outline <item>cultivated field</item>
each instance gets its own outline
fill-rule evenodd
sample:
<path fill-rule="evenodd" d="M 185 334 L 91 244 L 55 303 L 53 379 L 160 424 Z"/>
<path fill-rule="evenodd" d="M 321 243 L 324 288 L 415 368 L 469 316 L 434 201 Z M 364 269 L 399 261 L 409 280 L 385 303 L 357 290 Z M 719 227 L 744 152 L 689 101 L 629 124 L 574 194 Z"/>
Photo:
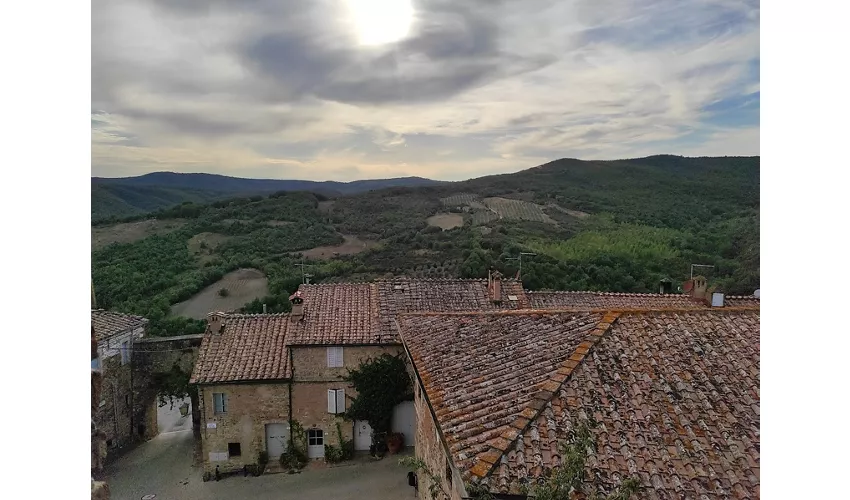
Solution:
<path fill-rule="evenodd" d="M 459 214 L 449 213 L 438 213 L 426 219 L 426 221 L 429 226 L 438 227 L 445 231 L 458 227 L 462 227 L 464 222 L 463 220 L 463 216 Z"/>
<path fill-rule="evenodd" d="M 109 226 L 97 227 L 92 228 L 92 249 L 98 249 L 113 243 L 131 243 L 153 235 L 165 234 L 179 229 L 186 225 L 185 221 L 175 219 L 173 220 L 163 220 L 149 219 L 135 222 L 114 224 Z"/>
<path fill-rule="evenodd" d="M 481 200 L 490 209 L 496 212 L 502 219 L 523 220 L 553 224 L 557 224 L 550 216 L 545 213 L 540 205 L 528 202 L 497 197 L 492 197 Z"/>
<path fill-rule="evenodd" d="M 363 240 L 351 235 L 343 235 L 344 241 L 342 244 L 331 246 L 325 246 L 317 247 L 299 252 L 306 258 L 325 260 L 344 255 L 351 255 L 356 254 L 376 246 L 377 242 L 367 240 Z"/>
<path fill-rule="evenodd" d="M 439 199 L 444 205 L 449 206 L 454 206 L 469 205 L 477 199 L 477 195 L 473 194 L 465 193 L 462 193 Z"/>
<path fill-rule="evenodd" d="M 473 224 L 478 225 L 485 224 L 492 221 L 500 219 L 499 214 L 498 214 L 486 208 L 480 209 L 472 213 L 472 220 Z"/>
<path fill-rule="evenodd" d="M 209 312 L 218 311 L 232 311 L 257 298 L 261 298 L 268 295 L 268 279 L 262 272 L 256 269 L 239 269 L 225 275 L 221 280 L 207 287 L 190 299 L 172 306 L 171 310 L 173 314 L 198 319 L 204 319 Z M 227 289 L 227 296 L 223 297 L 218 292 L 222 289 Z"/>

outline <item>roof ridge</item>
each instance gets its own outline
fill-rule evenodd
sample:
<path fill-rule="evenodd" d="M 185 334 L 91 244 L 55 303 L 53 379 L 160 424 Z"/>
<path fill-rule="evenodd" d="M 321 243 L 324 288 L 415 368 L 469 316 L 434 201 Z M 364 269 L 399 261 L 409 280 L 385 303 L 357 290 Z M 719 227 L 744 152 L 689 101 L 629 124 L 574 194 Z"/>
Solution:
<path fill-rule="evenodd" d="M 615 312 L 619 314 L 626 313 L 652 313 L 659 312 L 682 313 L 737 312 L 759 310 L 759 306 L 728 306 L 712 308 L 690 308 L 657 306 L 653 307 L 616 308 L 611 307 L 597 308 L 583 308 L 579 307 L 569 308 L 535 308 L 491 310 L 445 311 L 422 311 L 400 312 L 395 315 L 402 316 L 495 316 L 565 314 L 592 313 L 604 313 Z"/>
<path fill-rule="evenodd" d="M 500 436 L 489 441 L 490 450 L 476 455 L 478 462 L 468 471 L 471 475 L 476 476 L 479 480 L 488 477 L 500 462 L 503 455 L 514 446 L 517 440 L 536 419 L 549 402 L 557 395 L 561 387 L 592 349 L 618 319 L 621 313 L 616 311 L 608 311 L 602 318 L 594 330 L 587 334 L 586 340 L 577 346 L 575 350 L 547 380 L 537 385 L 538 391 L 533 397 L 530 403 Z"/>
<path fill-rule="evenodd" d="M 587 294 L 611 296 L 636 296 L 659 297 L 691 297 L 686 294 L 671 293 L 659 294 L 661 293 L 643 292 L 612 292 L 583 290 L 527 290 L 526 293 L 535 294 Z"/>

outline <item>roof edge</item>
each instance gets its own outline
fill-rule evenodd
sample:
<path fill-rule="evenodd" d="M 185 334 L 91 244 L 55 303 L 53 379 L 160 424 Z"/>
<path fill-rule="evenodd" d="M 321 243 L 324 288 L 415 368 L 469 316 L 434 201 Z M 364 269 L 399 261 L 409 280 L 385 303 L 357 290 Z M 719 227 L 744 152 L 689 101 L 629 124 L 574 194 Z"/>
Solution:
<path fill-rule="evenodd" d="M 498 437 L 493 439 L 489 442 L 490 450 L 477 455 L 478 462 L 466 472 L 480 480 L 490 476 L 500 462 L 503 455 L 514 446 L 517 440 L 537 418 L 546 406 L 558 393 L 561 387 L 594 347 L 621 315 L 620 311 L 607 311 L 597 325 L 585 338 L 574 351 L 548 379 L 537 386 L 538 391 L 527 408 L 523 410 L 509 428 Z"/>

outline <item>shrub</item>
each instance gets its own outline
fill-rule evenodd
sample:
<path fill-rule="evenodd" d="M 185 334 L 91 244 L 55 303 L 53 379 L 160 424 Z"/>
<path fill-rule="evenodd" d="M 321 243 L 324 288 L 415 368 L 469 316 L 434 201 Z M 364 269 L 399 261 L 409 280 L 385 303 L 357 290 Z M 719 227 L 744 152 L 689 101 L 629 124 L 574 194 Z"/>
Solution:
<path fill-rule="evenodd" d="M 218 295 L 222 297 L 226 297 L 229 295 L 229 291 L 225 288 L 222 288 L 218 290 Z"/>

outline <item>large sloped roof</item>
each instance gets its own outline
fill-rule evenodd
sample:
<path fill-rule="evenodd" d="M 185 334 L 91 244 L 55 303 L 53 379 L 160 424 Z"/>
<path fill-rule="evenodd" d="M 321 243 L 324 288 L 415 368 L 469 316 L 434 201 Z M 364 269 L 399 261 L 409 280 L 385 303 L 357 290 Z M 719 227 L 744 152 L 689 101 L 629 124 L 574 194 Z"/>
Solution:
<path fill-rule="evenodd" d="M 485 482 L 494 493 L 516 494 L 560 464 L 559 442 L 566 440 L 576 420 L 591 417 L 598 423 L 593 430 L 598 450 L 587 460 L 588 476 L 601 493 L 609 493 L 624 477 L 637 477 L 643 486 L 642 498 L 759 498 L 759 310 L 725 309 L 681 310 L 592 313 L 530 311 L 484 314 L 476 324 L 463 315 L 403 316 L 398 319 L 403 340 L 418 373 L 453 460 L 466 481 Z M 497 357 L 508 341 L 516 345 L 518 361 L 510 365 L 512 380 L 507 396 L 514 406 L 505 405 L 500 385 Z M 526 363 L 533 353 L 542 360 L 539 364 Z"/>
<path fill-rule="evenodd" d="M 191 377 L 190 382 L 203 384 L 257 380 L 275 380 L 286 379 L 291 376 L 287 343 L 287 338 L 292 324 L 287 314 L 246 315 L 240 314 L 224 315 L 223 321 L 224 327 L 221 333 L 207 332 L 202 341 Z"/>

